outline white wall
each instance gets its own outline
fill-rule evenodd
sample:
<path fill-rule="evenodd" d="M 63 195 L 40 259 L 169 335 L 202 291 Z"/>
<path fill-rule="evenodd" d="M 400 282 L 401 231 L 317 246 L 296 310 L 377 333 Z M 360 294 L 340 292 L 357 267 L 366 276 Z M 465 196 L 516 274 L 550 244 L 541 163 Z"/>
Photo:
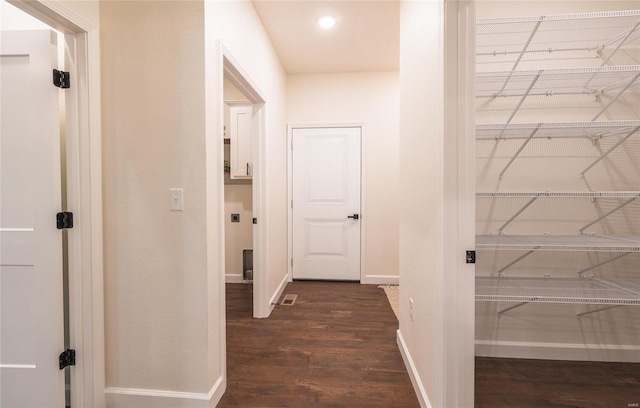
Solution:
<path fill-rule="evenodd" d="M 222 376 L 219 350 L 223 346 L 207 333 L 212 325 L 217 332 L 224 323 L 208 310 L 208 297 L 220 295 L 208 292 L 206 219 L 205 212 L 204 6 L 203 2 L 100 1 L 102 46 L 104 220 L 106 377 L 109 406 L 160 405 L 162 391 L 176 398 L 206 398 L 216 379 Z M 184 212 L 169 212 L 169 188 L 184 188 Z M 156 401 L 134 396 L 143 393 L 160 398 Z M 208 355 L 214 363 L 208 364 Z"/>
<path fill-rule="evenodd" d="M 271 309 L 270 303 L 285 286 L 287 274 L 287 263 L 286 150 L 285 104 L 286 90 L 286 75 L 257 14 L 250 1 L 211 1 L 205 3 L 207 58 L 213 58 L 216 41 L 220 41 L 259 89 L 266 99 L 265 110 L 266 131 L 264 149 L 266 159 L 265 170 L 261 176 L 266 190 L 257 217 L 264 234 L 261 238 L 265 246 L 264 256 L 266 269 L 254 273 L 262 273 L 263 287 L 259 296 L 262 309 L 268 312 L 260 317 L 266 317 Z M 217 94 L 222 83 L 216 81 L 214 72 L 208 72 L 208 93 Z M 217 107 L 207 111 L 209 123 L 216 123 Z M 212 151 L 212 166 L 223 166 L 218 161 L 223 157 Z M 216 246 L 216 242 L 210 241 L 209 245 Z M 215 212 L 216 208 L 211 208 L 207 211 Z M 209 188 L 215 187 L 210 183 Z"/>
<path fill-rule="evenodd" d="M 224 188 L 225 200 L 225 274 L 227 283 L 238 283 L 243 281 L 243 250 L 248 249 L 252 249 L 253 245 L 252 222 L 252 187 L 250 184 L 238 185 L 227 184 Z M 231 213 L 239 214 L 240 218 L 240 223 L 231 223 Z"/>
<path fill-rule="evenodd" d="M 428 399 L 425 406 L 443 406 L 443 364 L 442 277 L 443 269 L 441 255 L 442 248 L 440 224 L 438 220 L 442 217 L 443 139 L 443 68 L 444 60 L 442 19 L 444 11 L 442 1 L 417 2 L 403 2 L 401 10 L 400 57 L 400 175 L 400 244 L 399 248 L 400 276 L 400 332 L 419 377 L 417 391 L 422 388 Z M 409 298 L 415 302 L 413 320 L 409 315 Z"/>
<path fill-rule="evenodd" d="M 398 193 L 398 72 L 371 72 L 367 73 L 297 75 L 288 76 L 287 84 L 287 123 L 292 124 L 364 123 L 364 154 L 366 178 L 363 183 L 366 205 L 363 209 L 363 221 L 365 233 L 363 240 L 366 244 L 364 267 L 366 275 L 362 283 L 398 283 L 398 214 L 399 202 Z"/>
<path fill-rule="evenodd" d="M 472 406 L 474 398 L 473 318 L 474 314 L 474 266 L 465 262 L 465 251 L 474 245 L 473 210 L 474 183 L 473 152 L 474 115 L 472 98 L 474 58 L 473 24 L 474 20 L 474 2 L 454 1 L 404 1 L 401 8 L 400 57 L 400 253 L 400 328 L 398 332 L 398 343 L 422 407 Z"/>
<path fill-rule="evenodd" d="M 500 302 L 478 302 L 476 324 L 477 354 L 510 357 L 630 361 L 639 361 L 640 328 L 640 308 L 627 307 L 601 312 L 578 319 L 576 314 L 598 307 L 581 305 L 530 304 L 511 311 L 498 318 L 497 311 L 512 305 Z M 617 138 L 604 139 L 596 144 L 586 139 L 532 140 L 500 180 L 498 175 L 523 141 L 487 142 L 477 141 L 477 191 L 582 191 L 599 190 L 636 191 L 640 189 L 638 159 L 638 137 L 634 136 L 581 178 L 578 174 L 616 142 Z M 545 199 L 532 205 L 504 230 L 506 234 L 563 235 L 577 234 L 579 229 L 618 205 L 624 199 Z M 640 9 L 640 1 L 573 2 L 527 1 L 492 1 L 478 0 L 478 18 L 510 17 L 636 9 Z M 612 258 L 616 253 L 594 252 L 557 253 L 541 252 L 531 255 L 507 270 L 507 276 L 527 276 L 576 277 L 578 271 Z M 602 103 L 586 97 L 545 97 L 544 100 L 529 98 L 514 118 L 513 123 L 536 123 L 548 121 L 588 121 L 602 108 Z M 476 212 L 478 234 L 494 233 L 529 199 L 484 199 L 479 199 Z M 609 235 L 640 235 L 640 203 L 633 203 L 588 229 L 589 233 Z M 591 271 L 586 274 L 607 279 L 636 279 L 640 254 L 632 254 Z M 478 253 L 478 275 L 489 276 L 522 254 L 509 251 L 485 252 Z M 599 120 L 640 119 L 640 104 L 637 91 L 635 96 L 621 98 Z M 477 123 L 502 123 L 510 112 L 506 101 L 478 101 Z M 520 69 L 560 67 L 588 67 L 601 65 L 601 59 L 571 59 L 558 62 L 537 60 L 529 61 L 524 58 Z M 640 50 L 636 39 L 636 48 L 621 50 L 611 62 L 640 64 Z M 478 70 L 489 71 L 505 70 L 501 64 L 486 62 Z"/>

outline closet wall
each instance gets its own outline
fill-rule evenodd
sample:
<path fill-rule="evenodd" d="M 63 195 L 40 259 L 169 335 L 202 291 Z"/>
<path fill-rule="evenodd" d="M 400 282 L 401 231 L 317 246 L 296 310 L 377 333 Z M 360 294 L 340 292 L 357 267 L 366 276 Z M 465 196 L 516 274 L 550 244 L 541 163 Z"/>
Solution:
<path fill-rule="evenodd" d="M 620 13 L 620 18 L 606 18 L 611 14 L 581 15 L 575 14 L 640 9 L 640 2 L 477 2 L 477 171 L 476 226 L 478 254 L 476 300 L 476 351 L 477 355 L 570 359 L 640 361 L 640 213 L 640 78 L 640 13 Z M 607 38 L 613 40 L 602 49 L 582 50 L 584 44 L 602 45 Z M 626 302 L 627 306 L 595 311 Z M 568 12 L 574 16 L 551 17 Z M 524 22 L 523 16 L 537 17 Z M 602 88 L 602 94 L 590 92 Z"/>

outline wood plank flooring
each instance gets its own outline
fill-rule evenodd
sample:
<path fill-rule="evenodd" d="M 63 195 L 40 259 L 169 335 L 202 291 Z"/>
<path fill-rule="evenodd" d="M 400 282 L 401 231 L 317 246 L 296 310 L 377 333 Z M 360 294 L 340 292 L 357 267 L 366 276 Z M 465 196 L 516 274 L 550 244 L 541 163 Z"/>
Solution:
<path fill-rule="evenodd" d="M 277 306 L 269 319 L 252 319 L 252 285 L 227 284 L 227 350 L 228 378 L 227 391 L 218 407 L 305 408 L 311 407 L 378 408 L 410 408 L 419 406 L 396 344 L 397 321 L 382 290 L 374 286 L 348 283 L 294 282 L 284 292 L 299 295 L 293 306 Z M 640 364 L 478 358 L 476 362 L 475 383 L 475 408 L 623 408 L 638 407 L 640 403 Z"/>
<path fill-rule="evenodd" d="M 490 358 L 476 357 L 475 391 L 475 408 L 577 408 L 621 408 L 638 407 L 640 403 L 640 364 L 622 363 L 585 362 Z"/>
<path fill-rule="evenodd" d="M 228 378 L 227 391 L 217 407 L 272 408 L 343 407 L 347 408 L 368 407 L 411 408 L 419 405 L 396 343 L 397 320 L 382 290 L 375 286 L 349 283 L 314 282 L 293 282 L 287 286 L 285 293 L 297 294 L 298 298 L 293 306 L 277 306 L 269 319 L 252 319 L 252 285 L 227 284 L 227 352 Z"/>

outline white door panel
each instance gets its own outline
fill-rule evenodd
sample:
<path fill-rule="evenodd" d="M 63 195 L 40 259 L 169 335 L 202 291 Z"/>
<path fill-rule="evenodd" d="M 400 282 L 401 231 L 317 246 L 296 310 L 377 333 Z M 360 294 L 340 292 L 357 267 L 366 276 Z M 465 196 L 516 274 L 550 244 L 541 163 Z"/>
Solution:
<path fill-rule="evenodd" d="M 318 128 L 316 129 L 293 129 L 293 278 L 298 279 L 356 280 L 360 280 L 360 220 L 348 217 L 360 213 L 360 198 L 361 128 Z"/>
<path fill-rule="evenodd" d="M 35 31 L 2 32 L 0 46 L 0 94 L 1 98 L 0 145 L 0 401 L 0 407 L 64 407 L 64 373 L 58 369 L 58 356 L 63 350 L 62 248 L 60 231 L 56 229 L 55 217 L 61 206 L 60 153 L 58 90 L 52 83 L 52 71 L 57 61 L 56 36 L 52 31 Z"/>

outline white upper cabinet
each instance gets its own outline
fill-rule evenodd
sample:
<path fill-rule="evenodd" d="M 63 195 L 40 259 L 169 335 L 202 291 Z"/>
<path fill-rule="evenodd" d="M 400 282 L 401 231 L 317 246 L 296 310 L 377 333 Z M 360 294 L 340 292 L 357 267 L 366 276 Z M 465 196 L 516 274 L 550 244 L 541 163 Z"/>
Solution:
<path fill-rule="evenodd" d="M 230 117 L 229 130 L 228 134 L 230 139 L 230 175 L 231 179 L 251 179 L 252 175 L 252 163 L 251 159 L 252 143 L 252 106 L 230 106 Z"/>

